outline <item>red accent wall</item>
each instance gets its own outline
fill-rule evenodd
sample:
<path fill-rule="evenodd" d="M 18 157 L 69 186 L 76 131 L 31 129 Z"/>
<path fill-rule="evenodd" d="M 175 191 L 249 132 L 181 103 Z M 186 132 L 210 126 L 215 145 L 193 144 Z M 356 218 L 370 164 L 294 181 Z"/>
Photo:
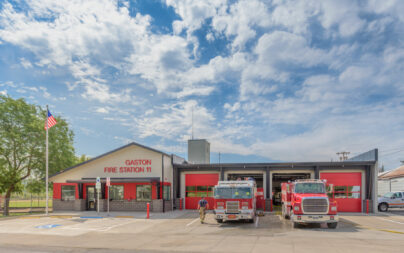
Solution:
<path fill-rule="evenodd" d="M 213 186 L 217 184 L 219 179 L 219 174 L 186 174 L 185 176 L 186 186 L 194 186 L 209 185 L 213 185 Z"/>
<path fill-rule="evenodd" d="M 355 193 L 360 193 L 359 198 L 348 198 L 348 190 L 346 196 L 343 198 L 335 198 L 338 206 L 338 212 L 362 212 L 362 172 L 356 172 L 334 173 L 325 173 L 321 172 L 320 177 L 322 179 L 327 179 L 327 184 L 333 184 L 334 188 L 337 186 L 347 187 L 347 190 L 351 186 L 360 186 L 360 190 Z"/>
<path fill-rule="evenodd" d="M 61 199 L 61 189 L 63 185 L 70 185 L 75 186 L 75 198 L 78 199 L 79 199 L 78 184 L 76 183 L 53 183 L 53 198 L 56 199 Z"/>

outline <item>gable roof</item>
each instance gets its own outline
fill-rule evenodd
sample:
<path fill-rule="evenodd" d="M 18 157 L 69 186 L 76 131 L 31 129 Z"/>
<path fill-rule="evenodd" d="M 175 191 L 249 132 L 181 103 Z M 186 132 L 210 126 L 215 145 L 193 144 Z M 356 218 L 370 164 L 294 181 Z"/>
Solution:
<path fill-rule="evenodd" d="M 103 154 L 96 157 L 70 167 L 56 173 L 50 176 L 49 178 L 51 178 L 55 176 L 70 170 L 88 163 L 92 162 L 108 155 L 116 152 L 131 146 L 137 146 L 154 152 L 162 154 L 167 156 L 171 156 L 170 155 L 161 151 L 151 148 L 135 142 L 132 142 L 128 144 L 113 150 Z"/>
<path fill-rule="evenodd" d="M 393 170 L 389 171 L 388 172 L 378 176 L 379 179 L 388 179 L 395 178 L 404 177 L 404 165 L 401 166 Z"/>

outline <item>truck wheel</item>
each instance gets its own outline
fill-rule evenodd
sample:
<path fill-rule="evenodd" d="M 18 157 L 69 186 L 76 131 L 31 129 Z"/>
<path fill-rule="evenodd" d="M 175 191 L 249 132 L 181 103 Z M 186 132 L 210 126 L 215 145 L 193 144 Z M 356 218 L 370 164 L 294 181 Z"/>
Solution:
<path fill-rule="evenodd" d="M 223 219 L 217 219 L 218 224 L 219 223 L 223 223 Z"/>
<path fill-rule="evenodd" d="M 299 228 L 300 224 L 297 222 L 293 222 L 293 228 Z"/>
<path fill-rule="evenodd" d="M 328 228 L 333 229 L 337 228 L 338 223 L 336 222 L 332 223 L 327 223 Z"/>
<path fill-rule="evenodd" d="M 379 210 L 379 211 L 384 212 L 386 212 L 388 209 L 388 205 L 386 203 L 382 203 L 378 206 Z"/>

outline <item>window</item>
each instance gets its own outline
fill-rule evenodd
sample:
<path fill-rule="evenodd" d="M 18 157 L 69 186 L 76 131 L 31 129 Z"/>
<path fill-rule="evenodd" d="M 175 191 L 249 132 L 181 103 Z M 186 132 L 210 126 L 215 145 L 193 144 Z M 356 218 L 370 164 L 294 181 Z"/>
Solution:
<path fill-rule="evenodd" d="M 297 193 L 325 193 L 324 184 L 316 183 L 297 183 L 295 186 L 295 190 L 293 190 Z"/>
<path fill-rule="evenodd" d="M 214 186 L 208 186 L 204 185 L 202 186 L 186 186 L 186 197 L 213 197 L 213 190 Z"/>
<path fill-rule="evenodd" d="M 112 200 L 123 200 L 124 198 L 124 186 L 122 185 L 111 185 L 109 188 L 109 199 Z"/>
<path fill-rule="evenodd" d="M 332 189 L 328 186 L 327 185 L 327 190 L 328 194 L 329 198 L 344 199 L 360 199 L 361 197 L 360 186 L 345 186 L 337 185 L 339 186 L 334 186 L 333 192 L 328 192 L 328 191 Z"/>
<path fill-rule="evenodd" d="M 401 198 L 402 196 L 400 192 L 396 192 L 398 193 L 395 193 L 394 197 L 397 198 Z"/>
<path fill-rule="evenodd" d="M 62 185 L 61 190 L 61 199 L 64 200 L 75 200 L 75 195 L 76 187 L 72 185 Z"/>
<path fill-rule="evenodd" d="M 171 196 L 170 191 L 170 186 L 164 186 L 163 189 L 163 196 L 164 200 L 170 200 L 170 194 Z"/>
<path fill-rule="evenodd" d="M 252 198 L 252 193 L 250 188 L 246 187 L 217 187 L 216 190 L 215 194 L 215 198 L 220 199 L 248 199 Z"/>
<path fill-rule="evenodd" d="M 137 201 L 151 201 L 151 197 L 152 193 L 151 189 L 151 185 L 137 185 L 136 190 Z"/>

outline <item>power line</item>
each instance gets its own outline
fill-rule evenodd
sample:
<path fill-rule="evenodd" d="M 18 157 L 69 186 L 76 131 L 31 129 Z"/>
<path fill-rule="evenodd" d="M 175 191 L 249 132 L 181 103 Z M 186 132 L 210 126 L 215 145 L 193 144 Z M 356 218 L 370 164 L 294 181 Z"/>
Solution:
<path fill-rule="evenodd" d="M 381 155 L 379 156 L 382 157 L 383 157 L 395 154 L 399 153 L 403 151 L 404 151 L 404 149 L 403 149 L 389 153 Z"/>

